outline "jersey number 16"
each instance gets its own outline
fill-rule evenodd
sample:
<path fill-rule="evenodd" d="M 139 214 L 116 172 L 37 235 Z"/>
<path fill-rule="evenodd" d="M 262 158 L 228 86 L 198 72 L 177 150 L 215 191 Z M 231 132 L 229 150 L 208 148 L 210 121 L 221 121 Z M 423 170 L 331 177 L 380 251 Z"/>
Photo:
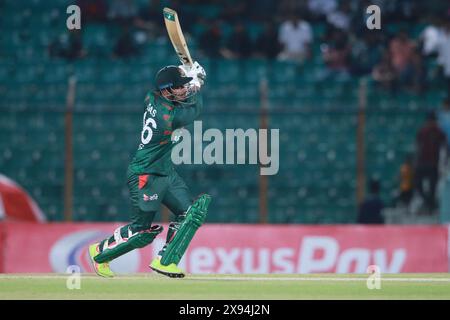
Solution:
<path fill-rule="evenodd" d="M 147 144 L 151 141 L 153 134 L 153 130 L 157 128 L 157 126 L 156 121 L 152 118 L 145 119 L 147 112 L 144 113 L 144 118 L 143 129 L 141 133 L 141 141 L 143 145 Z"/>

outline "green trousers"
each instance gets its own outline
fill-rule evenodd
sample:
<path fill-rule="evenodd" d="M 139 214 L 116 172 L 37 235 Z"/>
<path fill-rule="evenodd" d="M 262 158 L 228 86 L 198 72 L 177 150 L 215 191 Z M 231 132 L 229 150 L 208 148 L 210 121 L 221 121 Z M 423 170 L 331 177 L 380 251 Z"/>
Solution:
<path fill-rule="evenodd" d="M 137 175 L 128 171 L 128 185 L 132 207 L 131 224 L 133 231 L 148 229 L 153 221 L 155 215 L 159 210 L 162 203 L 172 212 L 177 216 L 184 214 L 192 203 L 192 198 L 186 184 L 175 170 L 173 173 L 167 176 L 161 176 L 149 174 Z"/>

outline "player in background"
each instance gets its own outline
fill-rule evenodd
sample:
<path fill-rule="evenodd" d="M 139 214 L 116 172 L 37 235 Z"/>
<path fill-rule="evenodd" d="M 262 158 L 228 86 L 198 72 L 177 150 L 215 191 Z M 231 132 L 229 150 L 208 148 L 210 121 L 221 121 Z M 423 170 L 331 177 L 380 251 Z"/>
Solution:
<path fill-rule="evenodd" d="M 113 277 L 114 273 L 110 269 L 109 262 L 129 251 L 149 245 L 164 229 L 159 225 L 152 225 L 153 220 L 162 203 L 174 213 L 175 219 L 169 225 L 165 244 L 155 259 L 151 262 L 150 267 L 155 271 L 171 277 L 183 277 L 184 273 L 177 266 L 197 230 L 204 221 L 211 198 L 208 194 L 202 194 L 193 202 L 188 188 L 183 180 L 177 173 L 171 160 L 171 151 L 176 141 L 172 141 L 171 137 L 174 130 L 190 124 L 200 115 L 203 103 L 200 91 L 206 77 L 204 69 L 196 62 L 191 67 L 183 66 L 166 66 L 158 72 L 155 79 L 156 89 L 146 95 L 139 147 L 128 168 L 128 186 L 133 210 L 130 223 L 116 229 L 111 237 L 89 246 L 89 252 L 94 269 L 97 274 L 104 277 Z"/>

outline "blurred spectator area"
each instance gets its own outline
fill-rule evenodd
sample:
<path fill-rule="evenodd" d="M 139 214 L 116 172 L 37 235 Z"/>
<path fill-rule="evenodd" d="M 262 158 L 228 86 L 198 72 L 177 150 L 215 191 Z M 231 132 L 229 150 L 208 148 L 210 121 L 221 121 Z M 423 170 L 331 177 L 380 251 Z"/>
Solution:
<path fill-rule="evenodd" d="M 280 172 L 269 178 L 269 221 L 280 223 L 350 223 L 356 221 L 356 135 L 359 79 L 366 76 L 369 80 L 365 136 L 366 175 L 380 180 L 380 195 L 388 204 L 398 189 L 398 171 L 406 155 L 414 152 L 415 134 L 429 111 L 440 107 L 448 87 L 441 69 L 438 48 L 429 56 L 420 54 L 422 31 L 434 23 L 433 17 L 444 11 L 445 3 L 438 1 L 417 2 L 399 1 L 376 1 L 385 4 L 386 14 L 383 18 L 383 31 L 371 33 L 363 29 L 363 1 L 349 1 L 350 5 L 342 6 L 339 1 L 200 1 L 76 1 L 88 9 L 80 31 L 81 43 L 65 29 L 66 7 L 73 2 L 63 0 L 22 2 L 11 0 L 1 0 L 0 4 L 2 32 L 0 38 L 0 171 L 14 179 L 31 193 L 50 220 L 61 220 L 63 216 L 64 150 L 64 114 L 68 77 L 75 74 L 78 79 L 74 115 L 74 163 L 75 167 L 74 220 L 127 220 L 129 210 L 126 169 L 138 143 L 143 97 L 150 88 L 155 73 L 164 65 L 179 63 L 164 29 L 160 8 L 166 5 L 178 10 L 192 56 L 200 61 L 209 74 L 205 92 L 205 113 L 202 117 L 204 128 L 259 128 L 260 82 L 264 78 L 269 81 L 269 127 L 280 129 Z M 195 194 L 206 191 L 214 196 L 209 222 L 257 222 L 259 217 L 258 198 L 258 166 L 226 166 L 186 165 L 177 168 Z M 421 71 L 422 81 L 403 84 L 394 73 L 390 79 L 383 71 L 389 71 L 391 44 L 401 30 L 406 30 L 424 67 L 410 69 Z M 284 48 L 278 32 L 290 10 L 297 10 L 311 29 L 312 39 L 308 43 L 309 52 L 301 60 L 277 59 Z M 68 56 L 50 50 L 57 44 L 70 44 L 71 37 L 80 54 Z M 234 46 L 233 37 L 239 41 L 248 37 L 251 47 Z M 373 69 L 380 65 L 381 78 L 372 79 Z M 265 34 L 274 40 L 273 47 L 261 40 Z M 118 10 L 116 6 L 126 6 L 128 10 Z"/>

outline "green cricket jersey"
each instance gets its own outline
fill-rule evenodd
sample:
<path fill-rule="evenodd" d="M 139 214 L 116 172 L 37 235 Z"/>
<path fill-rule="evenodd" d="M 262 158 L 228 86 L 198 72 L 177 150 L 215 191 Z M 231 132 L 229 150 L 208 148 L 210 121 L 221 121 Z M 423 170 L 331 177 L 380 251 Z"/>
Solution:
<path fill-rule="evenodd" d="M 155 92 L 150 92 L 145 99 L 145 108 L 143 118 L 143 128 L 141 132 L 139 147 L 132 161 L 129 166 L 129 172 L 136 174 L 147 174 L 168 175 L 174 170 L 171 158 L 171 151 L 175 142 L 171 141 L 171 135 L 174 130 L 190 124 L 200 115 L 203 105 L 202 95 L 198 92 L 188 100 L 191 104 L 184 105 L 169 101 Z"/>

